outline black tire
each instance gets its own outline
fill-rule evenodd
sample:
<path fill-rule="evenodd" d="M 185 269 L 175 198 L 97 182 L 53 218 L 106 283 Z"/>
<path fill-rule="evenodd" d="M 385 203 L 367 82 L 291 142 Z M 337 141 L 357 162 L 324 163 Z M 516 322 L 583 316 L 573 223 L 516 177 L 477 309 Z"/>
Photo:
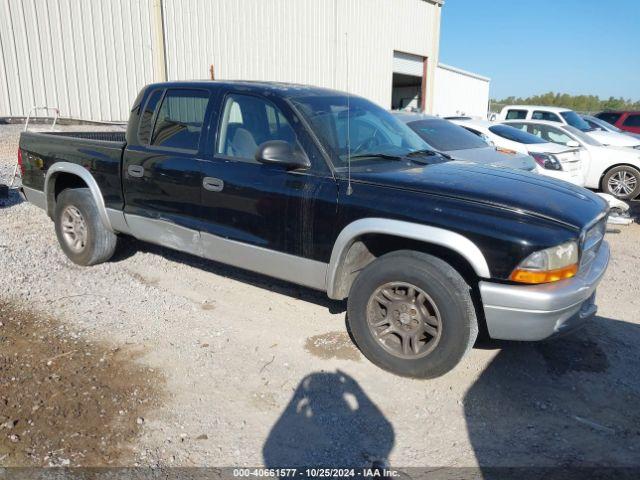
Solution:
<path fill-rule="evenodd" d="M 606 193 L 610 194 L 619 199 L 624 200 L 632 200 L 640 194 L 640 170 L 626 165 L 622 165 L 613 168 L 606 173 L 602 180 L 602 190 Z M 621 186 L 622 181 L 627 186 Z M 616 185 L 618 188 L 616 191 Z"/>
<path fill-rule="evenodd" d="M 457 271 L 444 261 L 431 255 L 413 251 L 397 251 L 383 256 L 368 265 L 358 276 L 352 286 L 348 300 L 348 326 L 355 342 L 365 356 L 376 365 L 398 375 L 417 378 L 433 378 L 443 375 L 455 367 L 474 344 L 478 334 L 478 324 L 469 286 Z M 426 295 L 436 308 L 440 318 L 440 332 L 434 347 L 430 352 L 425 341 L 425 356 L 418 358 L 401 358 L 390 352 L 376 336 L 369 322 L 374 294 L 382 287 L 393 282 L 404 282 L 417 287 Z M 389 309 L 381 308 L 389 316 Z M 398 344 L 403 343 L 398 335 Z"/>
<path fill-rule="evenodd" d="M 100 218 L 97 206 L 88 188 L 80 188 L 76 189 L 67 189 L 61 192 L 57 199 L 54 215 L 54 219 L 57 238 L 63 251 L 70 260 L 78 265 L 87 266 L 98 264 L 109 260 L 115 251 L 117 242 L 117 236 L 106 228 Z M 85 234 L 83 236 L 84 240 L 74 248 L 73 242 L 69 238 L 70 234 L 64 232 L 63 223 L 69 224 L 70 214 L 79 214 Z"/>

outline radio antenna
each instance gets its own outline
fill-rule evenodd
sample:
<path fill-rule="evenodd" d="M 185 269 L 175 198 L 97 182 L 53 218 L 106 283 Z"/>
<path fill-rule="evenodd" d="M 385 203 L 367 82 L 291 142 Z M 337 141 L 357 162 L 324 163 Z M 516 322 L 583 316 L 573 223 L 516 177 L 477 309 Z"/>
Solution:
<path fill-rule="evenodd" d="M 350 126 L 350 102 L 349 79 L 349 53 L 348 32 L 345 32 L 345 42 L 346 80 L 347 106 L 347 155 L 348 177 L 348 184 L 346 194 L 351 195 L 353 191 L 351 181 L 351 159 Z"/>

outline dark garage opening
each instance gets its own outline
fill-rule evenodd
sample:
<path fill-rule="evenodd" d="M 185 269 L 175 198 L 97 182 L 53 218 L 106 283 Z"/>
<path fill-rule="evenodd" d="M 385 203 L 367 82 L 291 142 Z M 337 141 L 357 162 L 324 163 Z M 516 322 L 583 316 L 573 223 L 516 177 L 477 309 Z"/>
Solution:
<path fill-rule="evenodd" d="M 392 109 L 402 109 L 409 108 L 422 109 L 422 77 L 409 75 L 398 73 L 393 73 L 392 94 Z"/>

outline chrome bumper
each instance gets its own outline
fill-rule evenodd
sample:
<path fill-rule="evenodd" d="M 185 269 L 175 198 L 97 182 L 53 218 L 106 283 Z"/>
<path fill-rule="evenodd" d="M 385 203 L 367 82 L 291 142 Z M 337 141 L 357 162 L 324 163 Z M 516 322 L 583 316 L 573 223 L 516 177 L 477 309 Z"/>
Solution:
<path fill-rule="evenodd" d="M 597 308 L 594 302 L 596 288 L 605 273 L 610 257 L 610 250 L 607 242 L 603 242 L 595 259 L 588 265 L 582 268 L 576 276 L 570 279 L 543 285 L 506 285 L 483 281 L 479 283 L 489 335 L 496 339 L 530 341 L 541 340 L 557 334 L 566 332 L 581 325 L 595 315 Z"/>

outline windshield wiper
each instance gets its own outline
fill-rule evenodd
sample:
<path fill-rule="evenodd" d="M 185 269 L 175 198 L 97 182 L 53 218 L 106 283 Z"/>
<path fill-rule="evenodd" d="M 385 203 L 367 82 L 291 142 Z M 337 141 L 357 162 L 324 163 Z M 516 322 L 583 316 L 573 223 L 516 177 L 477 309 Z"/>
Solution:
<path fill-rule="evenodd" d="M 402 160 L 402 156 L 393 155 L 382 153 L 367 153 L 369 154 L 365 154 L 351 155 L 350 159 L 361 158 L 381 158 L 393 160 Z"/>
<path fill-rule="evenodd" d="M 421 149 L 423 150 L 418 150 L 410 152 L 406 154 L 407 157 L 418 156 L 430 156 L 441 155 L 441 153 L 437 151 L 429 149 Z"/>

